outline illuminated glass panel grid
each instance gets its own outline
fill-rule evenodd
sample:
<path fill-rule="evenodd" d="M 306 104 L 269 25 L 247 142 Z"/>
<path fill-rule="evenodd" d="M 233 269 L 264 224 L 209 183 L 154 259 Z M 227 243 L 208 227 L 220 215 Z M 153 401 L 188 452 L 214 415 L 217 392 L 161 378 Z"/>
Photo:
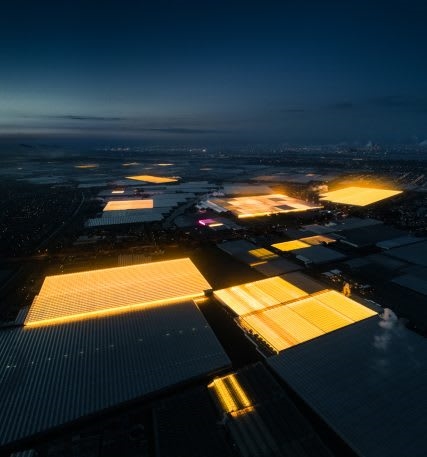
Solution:
<path fill-rule="evenodd" d="M 259 335 L 277 352 L 325 334 L 375 315 L 375 312 L 335 291 L 328 290 L 307 297 L 296 300 L 291 303 L 277 306 L 248 314 L 239 318 L 242 327 Z"/>
<path fill-rule="evenodd" d="M 224 377 L 215 379 L 208 387 L 217 399 L 224 413 L 231 413 L 251 407 L 251 402 L 245 391 L 244 391 L 235 374 L 232 374 Z"/>
<path fill-rule="evenodd" d="M 214 296 L 221 302 L 228 307 L 239 316 L 249 313 L 253 311 L 263 309 L 307 295 L 307 293 L 283 279 L 279 277 L 266 278 L 267 279 L 219 290 L 214 292 Z"/>
<path fill-rule="evenodd" d="M 134 180 L 141 181 L 158 184 L 159 183 L 166 183 L 177 182 L 178 180 L 177 178 L 169 177 L 164 177 L 149 175 L 139 175 L 135 176 L 129 176 L 125 178 Z"/>
<path fill-rule="evenodd" d="M 289 309 L 290 309 L 317 327 L 325 333 L 327 333 L 350 324 L 354 322 L 354 321 L 336 311 L 335 310 L 323 305 L 313 297 L 293 303 L 288 305 Z"/>
<path fill-rule="evenodd" d="M 360 206 L 365 206 L 402 193 L 402 191 L 387 189 L 364 187 L 351 186 L 339 190 L 327 192 L 321 195 L 320 200 L 329 201 L 329 202 Z"/>
<path fill-rule="evenodd" d="M 188 258 L 174 260 L 136 265 L 46 277 L 39 294 L 34 301 L 25 320 L 25 325 L 45 324 L 85 318 L 100 315 L 121 312 L 154 304 L 165 303 L 202 296 L 205 290 L 212 288 L 194 265 Z"/>
<path fill-rule="evenodd" d="M 153 199 L 140 199 L 138 200 L 121 200 L 109 201 L 103 210 L 104 212 L 109 211 L 131 210 L 148 209 L 153 208 Z"/>
<path fill-rule="evenodd" d="M 213 199 L 209 201 L 216 206 L 222 208 L 226 211 L 230 211 L 239 218 L 243 218 L 263 216 L 271 214 L 285 213 L 303 211 L 320 207 L 322 206 L 312 204 L 281 194 L 270 194 L 272 195 L 267 195 L 244 197 L 238 197 L 230 199 Z"/>
<path fill-rule="evenodd" d="M 295 250 L 299 249 L 308 248 L 312 245 L 299 240 L 291 240 L 293 241 L 288 241 L 274 244 L 271 246 L 283 252 L 286 252 Z"/>
<path fill-rule="evenodd" d="M 331 290 L 320 294 L 316 295 L 316 299 L 324 305 L 342 314 L 354 322 L 365 319 L 372 316 L 376 315 L 377 313 L 369 308 L 364 306 L 353 300 L 336 291 Z"/>

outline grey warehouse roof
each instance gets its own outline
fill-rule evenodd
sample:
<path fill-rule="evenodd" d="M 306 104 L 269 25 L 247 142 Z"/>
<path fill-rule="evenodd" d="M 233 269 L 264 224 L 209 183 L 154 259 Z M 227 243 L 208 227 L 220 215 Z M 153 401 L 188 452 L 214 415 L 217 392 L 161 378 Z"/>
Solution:
<path fill-rule="evenodd" d="M 391 249 L 387 251 L 387 255 L 389 255 L 395 258 L 416 264 L 418 265 L 427 266 L 427 241 Z"/>
<path fill-rule="evenodd" d="M 297 258 L 301 260 L 305 263 L 309 263 L 318 264 L 341 260 L 347 257 L 345 255 L 333 249 L 325 247 L 321 245 L 314 246 L 307 248 L 293 250 L 292 252 Z"/>
<path fill-rule="evenodd" d="M 421 457 L 425 455 L 427 396 L 427 340 L 390 321 L 383 321 L 373 317 L 289 349 L 267 360 L 269 364 L 285 382 L 317 412 L 358 455 L 365 457 L 400 457 L 404 456 Z"/>
<path fill-rule="evenodd" d="M 190 379 L 202 376 L 229 366 L 230 361 L 199 309 L 191 300 L 171 305 L 161 305 L 133 312 L 51 326 L 0 329 L 0 446 L 25 438 L 110 407 L 161 390 Z"/>

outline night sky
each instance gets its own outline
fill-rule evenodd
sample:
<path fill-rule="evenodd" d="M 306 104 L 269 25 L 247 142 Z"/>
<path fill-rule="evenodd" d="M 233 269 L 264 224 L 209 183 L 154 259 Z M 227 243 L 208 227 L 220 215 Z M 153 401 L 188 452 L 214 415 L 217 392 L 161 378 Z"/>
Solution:
<path fill-rule="evenodd" d="M 403 142 L 416 144 L 427 140 L 427 2 L 421 1 L 253 1 L 178 1 L 10 0 L 2 3 L 0 18 L 0 137 L 140 139 L 234 143 L 275 143 Z"/>

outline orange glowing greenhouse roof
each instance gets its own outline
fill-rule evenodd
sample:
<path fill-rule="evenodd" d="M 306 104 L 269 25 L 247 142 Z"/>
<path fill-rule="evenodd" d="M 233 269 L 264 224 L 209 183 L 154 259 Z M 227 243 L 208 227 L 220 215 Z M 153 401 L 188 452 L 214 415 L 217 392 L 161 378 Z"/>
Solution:
<path fill-rule="evenodd" d="M 274 214 L 305 211 L 321 207 L 321 206 L 308 203 L 286 195 L 280 194 L 269 194 L 267 195 L 237 197 L 228 199 L 224 198 L 218 199 L 212 199 L 209 201 L 216 206 L 222 208 L 226 211 L 230 211 L 239 218 L 245 218 L 262 216 Z"/>
<path fill-rule="evenodd" d="M 290 240 L 292 241 L 288 241 L 274 244 L 271 246 L 283 252 L 291 251 L 299 249 L 308 248 L 312 245 L 300 240 Z"/>
<path fill-rule="evenodd" d="M 262 338 L 277 352 L 325 334 L 375 315 L 378 313 L 335 291 L 328 290 L 298 299 L 290 303 L 276 306 L 240 317 L 239 321 L 243 328 L 257 334 Z"/>
<path fill-rule="evenodd" d="M 217 399 L 224 413 L 230 413 L 249 409 L 249 411 L 253 409 L 251 401 L 247 394 L 243 389 L 234 373 L 220 378 L 216 378 L 208 387 Z"/>
<path fill-rule="evenodd" d="M 366 206 L 402 193 L 402 191 L 396 190 L 377 188 L 352 186 L 337 190 L 328 192 L 321 194 L 320 200 L 329 201 L 329 202 L 360 206 Z"/>
<path fill-rule="evenodd" d="M 248 253 L 254 257 L 260 260 L 269 260 L 273 259 L 278 258 L 278 255 L 264 248 L 256 248 L 258 249 L 249 250 Z"/>
<path fill-rule="evenodd" d="M 315 235 L 308 237 L 300 238 L 299 241 L 312 245 L 327 244 L 333 243 L 336 242 L 336 239 L 322 235 Z"/>
<path fill-rule="evenodd" d="M 277 276 L 241 285 L 220 290 L 214 291 L 214 296 L 222 303 L 228 307 L 239 316 L 258 310 L 264 309 L 281 303 L 301 297 L 307 296 L 307 293 L 292 284 Z"/>
<path fill-rule="evenodd" d="M 125 179 L 129 179 L 141 181 L 158 184 L 159 183 L 166 183 L 177 182 L 178 180 L 177 178 L 171 177 L 164 177 L 149 175 L 139 175 L 135 176 L 129 176 Z"/>
<path fill-rule="evenodd" d="M 114 268 L 104 269 L 46 277 L 39 294 L 32 303 L 24 325 L 41 325 L 98 316 L 104 314 L 117 313 L 148 306 L 174 302 L 187 299 L 203 296 L 205 290 L 212 288 L 188 257 L 174 260 L 164 261 Z"/>
<path fill-rule="evenodd" d="M 139 199 L 137 200 L 117 200 L 109 201 L 105 207 L 104 207 L 103 211 L 112 211 L 125 210 L 148 209 L 153 208 L 153 199 Z"/>

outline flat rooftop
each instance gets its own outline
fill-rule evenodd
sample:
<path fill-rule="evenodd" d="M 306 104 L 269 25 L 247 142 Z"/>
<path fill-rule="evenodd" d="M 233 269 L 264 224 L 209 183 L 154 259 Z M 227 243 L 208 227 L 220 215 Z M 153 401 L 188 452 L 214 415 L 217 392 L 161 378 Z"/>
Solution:
<path fill-rule="evenodd" d="M 192 300 L 170 304 L 161 304 L 115 315 L 47 326 L 29 326 L 0 329 L 0 408 L 0 446 L 17 441 L 68 423 L 117 405 L 164 390 L 192 379 L 204 377 L 230 366 L 230 361 L 201 312 Z"/>
<path fill-rule="evenodd" d="M 296 212 L 305 211 L 321 207 L 320 205 L 316 205 L 294 198 L 281 194 L 271 194 L 265 195 L 229 198 L 217 198 L 209 200 L 207 204 L 212 203 L 213 210 L 222 211 L 229 211 L 239 218 L 245 218 L 263 216 L 274 214 Z"/>
<path fill-rule="evenodd" d="M 250 242 L 245 240 L 233 240 L 231 241 L 227 241 L 217 244 L 217 247 L 240 261 L 245 263 L 252 267 L 255 267 L 267 263 L 267 262 L 275 259 L 279 259 L 279 256 L 266 248 L 261 248 Z"/>
<path fill-rule="evenodd" d="M 388 255 L 395 258 L 419 265 L 427 266 L 427 241 L 423 241 L 421 242 L 391 249 L 390 249 L 385 253 Z"/>
<path fill-rule="evenodd" d="M 95 316 L 100 316 L 110 313 L 118 313 L 138 308 L 192 298 L 200 297 L 211 287 L 189 258 L 173 260 L 114 268 L 103 269 L 46 277 L 39 294 L 31 306 L 25 322 L 26 326 L 37 325 L 44 325 Z"/>
<path fill-rule="evenodd" d="M 396 322 L 372 317 L 319 338 L 291 348 L 266 360 L 280 378 L 312 409 L 361 457 L 400 457 L 404 456 L 421 457 L 425 455 L 427 396 L 427 343 L 426 339 L 402 327 Z"/>
<path fill-rule="evenodd" d="M 252 266 L 255 270 L 267 277 L 271 277 L 280 275 L 294 271 L 299 270 L 303 268 L 302 266 L 296 263 L 286 259 L 282 258 L 274 258 L 263 261 L 257 264 Z"/>
<path fill-rule="evenodd" d="M 301 457 L 331 457 L 332 455 L 317 435 L 309 423 L 303 416 L 271 374 L 260 362 L 252 366 L 248 366 L 237 372 L 214 380 L 209 386 L 209 391 L 222 418 L 221 424 L 225 427 L 235 450 L 239 450 L 239 455 L 250 457 L 296 456 Z"/>
<path fill-rule="evenodd" d="M 333 249 L 320 245 L 310 245 L 308 249 L 297 249 L 292 251 L 296 258 L 302 261 L 306 264 L 319 264 L 337 261 L 347 258 L 345 257 L 347 256 Z"/>
<path fill-rule="evenodd" d="M 402 193 L 402 191 L 382 188 L 366 187 L 350 186 L 337 190 L 328 192 L 321 194 L 320 200 L 335 203 L 357 206 L 366 206 Z"/>
<path fill-rule="evenodd" d="M 377 314 L 376 312 L 335 291 L 327 290 L 315 294 L 300 298 L 290 302 L 253 312 L 239 317 L 239 323 L 249 333 L 258 335 L 277 353 L 283 350 L 326 334 Z"/>
<path fill-rule="evenodd" d="M 153 208 L 153 199 L 136 199 L 134 200 L 117 200 L 109 201 L 104 208 L 103 211 L 108 211 L 129 210 L 135 210 Z"/>

